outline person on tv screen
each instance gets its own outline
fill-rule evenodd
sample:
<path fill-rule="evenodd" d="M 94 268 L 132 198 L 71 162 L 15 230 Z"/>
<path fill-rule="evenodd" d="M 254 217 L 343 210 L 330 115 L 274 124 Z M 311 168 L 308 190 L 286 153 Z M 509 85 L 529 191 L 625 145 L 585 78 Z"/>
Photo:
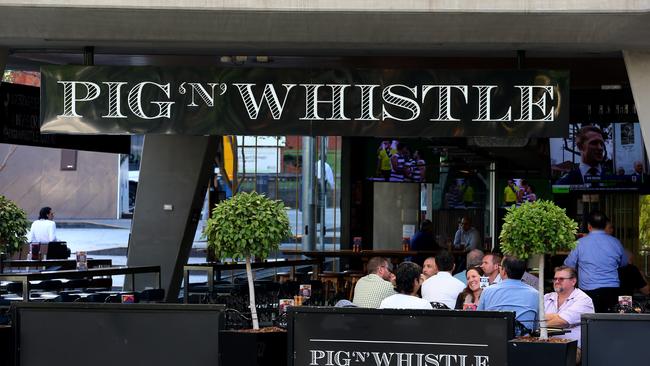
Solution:
<path fill-rule="evenodd" d="M 391 169 L 390 182 L 403 182 L 410 178 L 410 172 L 408 171 L 407 160 L 410 154 L 408 148 L 405 144 L 401 143 L 397 143 L 396 149 L 396 153 L 391 156 Z"/>
<path fill-rule="evenodd" d="M 602 130 L 595 126 L 585 126 L 579 129 L 575 137 L 576 144 L 580 152 L 581 160 L 579 165 L 558 180 L 555 184 L 564 185 L 576 185 L 589 183 L 590 177 L 600 177 L 605 173 L 603 164 L 605 159 L 605 136 Z"/>
<path fill-rule="evenodd" d="M 393 154 L 397 152 L 397 151 L 391 148 L 391 143 L 387 140 L 383 140 L 379 147 L 377 151 L 377 169 L 376 173 L 377 177 L 382 178 L 387 181 L 391 180 L 390 179 L 391 173 L 391 158 Z"/>

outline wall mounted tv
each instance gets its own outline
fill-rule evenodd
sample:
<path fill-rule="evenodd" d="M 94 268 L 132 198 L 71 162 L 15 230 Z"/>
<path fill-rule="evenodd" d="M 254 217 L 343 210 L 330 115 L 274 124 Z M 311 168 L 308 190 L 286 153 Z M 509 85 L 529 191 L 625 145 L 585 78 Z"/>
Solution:
<path fill-rule="evenodd" d="M 620 123 L 586 124 L 577 123 L 570 125 L 570 133 L 568 138 L 550 138 L 551 172 L 551 177 L 553 193 L 558 194 L 574 192 L 623 191 L 638 192 L 650 192 L 650 177 L 648 173 L 648 164 L 639 123 L 629 122 Z"/>

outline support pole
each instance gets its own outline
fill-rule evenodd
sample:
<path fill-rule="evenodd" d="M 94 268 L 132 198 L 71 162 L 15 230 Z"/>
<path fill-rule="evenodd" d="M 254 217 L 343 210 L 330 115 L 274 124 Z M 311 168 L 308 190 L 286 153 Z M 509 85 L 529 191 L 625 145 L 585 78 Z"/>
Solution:
<path fill-rule="evenodd" d="M 316 207 L 314 191 L 315 189 L 314 181 L 315 155 L 315 137 L 303 137 L 302 166 L 302 205 L 303 233 L 302 242 L 303 250 L 316 250 L 316 222 L 315 217 Z"/>
<path fill-rule="evenodd" d="M 650 60 L 650 51 L 623 51 L 624 58 L 636 108 L 643 139 L 646 147 L 646 153 L 650 152 Z"/>

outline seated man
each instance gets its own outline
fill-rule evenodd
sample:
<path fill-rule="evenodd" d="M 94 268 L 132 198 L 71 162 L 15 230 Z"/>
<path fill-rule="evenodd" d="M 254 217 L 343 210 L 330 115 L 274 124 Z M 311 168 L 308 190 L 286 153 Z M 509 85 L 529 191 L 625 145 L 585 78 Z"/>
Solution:
<path fill-rule="evenodd" d="M 566 266 L 560 266 L 555 269 L 555 273 L 553 281 L 554 292 L 545 294 L 544 301 L 545 315 L 548 327 L 563 328 L 569 330 L 569 333 L 556 337 L 577 340 L 579 349 L 581 345 L 581 314 L 586 313 L 594 313 L 594 306 L 591 298 L 581 290 L 575 287 L 577 282 L 577 274 L 574 268 Z"/>
<path fill-rule="evenodd" d="M 422 286 L 422 298 L 430 302 L 436 302 L 444 304 L 450 309 L 454 309 L 459 294 L 464 290 L 465 286 L 461 281 L 453 277 L 452 273 L 454 269 L 454 259 L 452 255 L 445 251 L 436 255 L 435 262 L 439 272 L 425 281 Z"/>
<path fill-rule="evenodd" d="M 422 285 L 423 279 L 422 270 L 420 266 L 412 262 L 403 262 L 398 267 L 396 273 L 396 288 L 398 293 L 384 299 L 378 308 L 385 309 L 432 309 L 431 304 L 418 296 L 418 291 Z"/>
<path fill-rule="evenodd" d="M 396 293 L 391 279 L 394 277 L 392 273 L 392 264 L 386 258 L 378 257 L 374 257 L 369 260 L 367 266 L 368 274 L 357 281 L 354 291 L 353 303 L 357 306 L 368 308 L 378 308 L 383 299 Z"/>
<path fill-rule="evenodd" d="M 474 249 L 467 253 L 466 258 L 466 265 L 467 269 L 458 273 L 453 277 L 462 282 L 466 285 L 467 283 L 466 272 L 468 268 L 469 269 L 474 268 L 481 266 L 484 255 L 483 251 L 478 249 Z"/>
<path fill-rule="evenodd" d="M 495 253 L 488 253 L 483 256 L 481 267 L 483 271 L 484 275 L 488 277 L 488 281 L 489 285 L 493 285 L 501 282 L 500 270 L 501 256 Z"/>
<path fill-rule="evenodd" d="M 523 326 L 531 330 L 535 328 L 538 317 L 538 291 L 530 286 L 522 282 L 521 279 L 526 269 L 526 262 L 511 256 L 505 256 L 501 263 L 500 270 L 501 282 L 492 286 L 487 287 L 483 291 L 479 301 L 478 310 L 499 311 L 514 311 L 516 320 L 520 322 Z"/>
<path fill-rule="evenodd" d="M 422 269 L 422 273 L 424 276 L 424 280 L 426 280 L 431 277 L 438 273 L 438 269 L 436 266 L 435 261 L 435 257 L 429 257 L 424 260 L 424 261 Z"/>

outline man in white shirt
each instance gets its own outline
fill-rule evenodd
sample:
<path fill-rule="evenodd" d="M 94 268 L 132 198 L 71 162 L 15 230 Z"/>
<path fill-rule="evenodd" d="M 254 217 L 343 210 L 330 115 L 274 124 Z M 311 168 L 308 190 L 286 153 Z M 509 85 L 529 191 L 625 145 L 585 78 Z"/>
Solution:
<path fill-rule="evenodd" d="M 48 243 L 57 240 L 56 235 L 56 223 L 53 221 L 54 213 L 50 207 L 43 207 L 39 213 L 39 219 L 33 222 L 30 230 L 27 235 L 27 241 L 30 243 Z"/>
<path fill-rule="evenodd" d="M 386 258 L 378 257 L 374 257 L 369 260 L 367 266 L 368 274 L 358 280 L 355 286 L 353 300 L 355 306 L 369 308 L 378 308 L 382 300 L 390 296 L 395 294 L 394 286 L 391 280 L 394 277 L 392 273 L 392 264 Z"/>
<path fill-rule="evenodd" d="M 458 295 L 464 290 L 465 286 L 462 282 L 452 276 L 454 268 L 454 258 L 448 252 L 444 251 L 435 256 L 436 265 L 438 269 L 438 273 L 425 281 L 422 286 L 422 298 L 430 302 L 436 302 L 444 304 L 450 309 L 454 309 Z"/>
<path fill-rule="evenodd" d="M 556 268 L 553 280 L 554 292 L 550 293 L 544 295 L 545 316 L 547 321 L 547 326 L 553 328 L 561 328 L 569 330 L 569 333 L 557 336 L 559 338 L 564 338 L 573 340 L 577 340 L 579 349 L 581 345 L 581 314 L 586 313 L 594 313 L 594 305 L 592 299 L 583 291 L 575 287 L 577 282 L 577 274 L 574 268 L 566 266 Z"/>
<path fill-rule="evenodd" d="M 388 297 L 383 300 L 378 308 L 383 309 L 388 308 L 391 309 L 421 309 L 432 310 L 431 304 L 417 295 L 423 281 L 422 269 L 418 264 L 406 261 L 400 264 L 397 269 L 396 274 L 396 288 L 398 293 Z"/>

